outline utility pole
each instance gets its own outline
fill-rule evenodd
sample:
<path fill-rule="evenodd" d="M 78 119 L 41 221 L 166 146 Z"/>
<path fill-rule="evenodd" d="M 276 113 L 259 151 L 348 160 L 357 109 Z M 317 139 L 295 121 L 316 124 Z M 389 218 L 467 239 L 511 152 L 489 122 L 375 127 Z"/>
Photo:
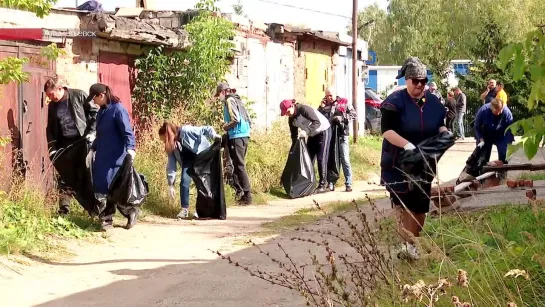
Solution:
<path fill-rule="evenodd" d="M 353 0 L 352 25 L 352 100 L 353 106 L 356 112 L 358 112 L 358 106 L 357 93 L 358 95 L 357 86 L 358 85 L 357 78 L 358 73 L 357 68 L 357 52 L 358 30 L 358 24 L 357 26 L 358 18 L 357 19 L 358 11 L 358 0 Z M 359 131 L 358 118 L 353 123 L 353 139 L 354 143 L 358 143 L 357 142 Z"/>

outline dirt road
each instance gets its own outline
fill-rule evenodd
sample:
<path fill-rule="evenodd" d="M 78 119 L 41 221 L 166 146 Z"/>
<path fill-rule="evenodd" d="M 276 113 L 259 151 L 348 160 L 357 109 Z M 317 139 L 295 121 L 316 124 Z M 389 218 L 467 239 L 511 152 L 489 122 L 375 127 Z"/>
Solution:
<path fill-rule="evenodd" d="M 36 306 L 51 307 L 98 306 L 103 307 L 120 306 L 297 306 L 302 303 L 300 297 L 295 293 L 267 284 L 218 259 L 210 250 L 218 250 L 255 265 L 266 266 L 271 264 L 258 254 L 254 248 L 234 243 L 259 230 L 261 224 L 291 214 L 301 208 L 310 207 L 314 199 L 321 203 L 336 201 L 347 201 L 364 197 L 367 191 L 379 188 L 359 181 L 354 187 L 354 193 L 334 192 L 298 200 L 280 200 L 261 206 L 228 209 L 228 219 L 224 221 L 176 221 L 155 218 L 151 221 L 143 221 L 130 231 L 119 228 L 114 229 L 107 240 L 99 244 L 79 242 L 66 242 L 75 256 L 61 263 L 36 259 L 16 264 L 0 257 L 1 262 L 8 265 L 10 269 L 0 265 L 0 306 Z M 445 154 L 439 165 L 439 177 L 442 182 L 456 180 L 475 144 L 472 140 L 456 145 Z M 291 242 L 294 254 L 304 256 L 308 248 Z M 390 206 L 386 200 L 378 203 L 383 208 Z"/>

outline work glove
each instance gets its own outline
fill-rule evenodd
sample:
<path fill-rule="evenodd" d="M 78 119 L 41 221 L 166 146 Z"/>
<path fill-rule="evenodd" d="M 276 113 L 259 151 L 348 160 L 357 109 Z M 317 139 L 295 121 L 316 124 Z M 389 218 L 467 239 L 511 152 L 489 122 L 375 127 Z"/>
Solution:
<path fill-rule="evenodd" d="M 299 136 L 297 137 L 302 138 L 306 138 L 307 136 L 307 135 L 306 131 L 305 131 L 301 129 L 299 131 Z"/>
<path fill-rule="evenodd" d="M 409 142 L 405 145 L 404 145 L 403 149 L 407 151 L 413 150 L 417 148 L 411 143 Z"/>
<path fill-rule="evenodd" d="M 134 160 L 136 153 L 134 150 L 130 149 L 128 149 L 127 152 L 128 156 L 129 154 L 133 160 Z"/>
<path fill-rule="evenodd" d="M 86 137 L 87 142 L 89 143 L 93 143 L 96 138 L 95 134 L 87 134 Z"/>
<path fill-rule="evenodd" d="M 484 140 L 483 142 L 482 140 L 477 146 L 480 148 L 482 148 L 485 144 Z"/>
<path fill-rule="evenodd" d="M 170 198 L 174 199 L 175 197 L 175 189 L 173 185 L 172 185 L 170 186 L 169 186 L 168 190 L 168 194 Z"/>
<path fill-rule="evenodd" d="M 49 156 L 50 160 L 53 160 L 54 157 L 57 152 L 57 150 L 52 150 L 49 152 Z"/>
<path fill-rule="evenodd" d="M 86 167 L 89 168 L 90 168 L 93 162 L 95 154 L 95 152 L 94 150 L 90 150 L 87 156 L 85 161 L 86 163 Z"/>

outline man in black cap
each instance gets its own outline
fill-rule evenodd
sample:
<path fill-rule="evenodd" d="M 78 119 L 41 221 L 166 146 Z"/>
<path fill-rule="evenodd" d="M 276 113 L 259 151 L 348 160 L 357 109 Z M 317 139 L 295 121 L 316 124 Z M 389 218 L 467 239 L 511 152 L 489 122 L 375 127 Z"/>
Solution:
<path fill-rule="evenodd" d="M 88 99 L 88 95 L 84 91 L 77 89 L 69 89 L 57 76 L 46 81 L 43 89 L 50 101 L 48 105 L 48 121 L 46 131 L 50 158 L 59 173 L 58 189 L 61 195 L 58 214 L 68 214 L 70 209 L 70 201 L 75 191 L 73 185 L 77 183 L 82 184 L 85 170 L 85 158 L 87 154 L 87 146 L 80 146 L 77 142 L 81 140 L 90 144 L 94 141 L 96 133 L 96 120 L 98 108 L 93 102 Z"/>
<path fill-rule="evenodd" d="M 224 122 L 223 129 L 227 132 L 229 153 L 234 169 L 234 182 L 236 193 L 236 197 L 241 205 L 248 205 L 252 203 L 252 198 L 249 178 L 247 173 L 245 160 L 247 153 L 251 129 L 251 123 L 249 115 L 240 97 L 231 90 L 229 84 L 225 82 L 221 82 L 217 87 L 216 92 L 216 96 L 223 102 L 224 116 Z"/>

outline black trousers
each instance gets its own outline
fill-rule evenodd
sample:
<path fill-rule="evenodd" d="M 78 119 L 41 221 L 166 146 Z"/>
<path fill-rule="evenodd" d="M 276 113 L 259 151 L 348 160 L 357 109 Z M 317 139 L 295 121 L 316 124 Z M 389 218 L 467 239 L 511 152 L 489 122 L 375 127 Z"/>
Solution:
<path fill-rule="evenodd" d="M 320 187 L 327 187 L 327 179 L 328 161 L 330 148 L 331 138 L 331 128 L 328 129 L 314 136 L 308 138 L 307 145 L 310 159 L 314 162 L 316 159 L 318 163 L 318 171 L 319 181 Z"/>
<path fill-rule="evenodd" d="M 246 164 L 245 159 L 247 154 L 248 148 L 249 138 L 237 138 L 228 140 L 229 150 L 229 154 L 233 164 L 234 182 L 235 189 L 237 193 L 243 192 L 246 194 L 250 193 L 251 189 L 249 179 L 246 168 Z"/>
<path fill-rule="evenodd" d="M 454 127 L 455 119 L 457 118 L 448 118 L 447 116 L 446 121 L 446 127 L 450 132 L 454 133 Z"/>
<path fill-rule="evenodd" d="M 53 158 L 53 163 L 63 164 L 67 163 L 72 164 L 72 170 L 68 171 L 58 172 L 57 177 L 57 186 L 60 198 L 59 209 L 65 212 L 69 212 L 71 198 L 74 196 L 75 191 L 69 186 L 82 181 L 83 179 L 83 175 L 81 170 L 77 170 L 85 163 L 86 154 L 84 150 L 73 150 L 67 149 L 77 141 L 81 138 L 80 137 L 66 138 L 61 137 L 58 141 L 58 149 Z"/>

